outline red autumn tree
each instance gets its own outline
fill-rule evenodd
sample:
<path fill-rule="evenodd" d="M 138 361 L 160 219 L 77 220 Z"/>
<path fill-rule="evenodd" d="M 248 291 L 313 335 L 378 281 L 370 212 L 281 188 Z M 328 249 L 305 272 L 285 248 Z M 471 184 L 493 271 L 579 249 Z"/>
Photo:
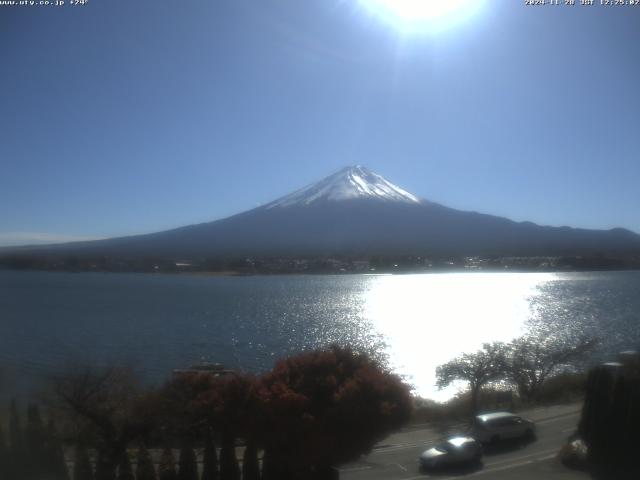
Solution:
<path fill-rule="evenodd" d="M 244 439 L 246 447 L 246 465 L 257 464 L 256 454 L 258 446 L 265 449 L 262 478 L 266 480 L 279 479 L 310 480 L 328 478 L 333 466 L 352 460 L 369 451 L 375 443 L 407 421 L 410 415 L 412 404 L 408 386 L 370 357 L 342 347 L 334 346 L 327 350 L 305 353 L 278 362 L 272 371 L 257 381 L 252 376 L 238 374 L 216 377 L 206 374 L 180 377 L 173 380 L 164 388 L 161 396 L 168 407 L 167 419 L 179 430 L 194 432 L 209 429 L 215 430 L 221 439 L 220 480 L 238 480 L 240 475 L 235 454 L 236 438 Z M 249 467 L 246 473 L 254 474 Z"/>
<path fill-rule="evenodd" d="M 261 406 L 258 400 L 256 387 L 258 383 L 253 376 L 245 374 L 235 374 L 218 377 L 211 389 L 196 400 L 197 409 L 208 410 L 214 419 L 214 426 L 220 434 L 221 440 L 220 463 L 220 480 L 239 480 L 241 476 L 235 450 L 236 439 L 243 438 L 248 446 L 255 446 L 255 439 L 260 436 L 260 418 Z M 253 448 L 249 450 L 255 455 L 256 450 Z"/>
<path fill-rule="evenodd" d="M 260 404 L 267 422 L 263 428 L 262 439 L 271 462 L 275 463 L 279 474 L 292 478 L 328 478 L 332 467 L 357 458 L 371 450 L 374 444 L 409 420 L 412 406 L 409 388 L 399 377 L 391 373 L 365 354 L 357 353 L 349 348 L 333 346 L 327 350 L 305 353 L 278 362 L 272 372 L 263 377 L 259 390 Z"/>
<path fill-rule="evenodd" d="M 220 438 L 221 446 L 219 467 L 221 480 L 240 480 L 240 469 L 237 461 L 235 449 L 237 438 L 244 438 L 248 444 L 254 444 L 259 432 L 258 421 L 260 409 L 256 394 L 256 381 L 254 377 L 240 373 L 218 376 L 203 374 L 179 376 L 168 383 L 162 391 L 167 430 L 175 432 L 184 438 L 204 440 L 212 429 Z M 216 475 L 210 468 L 206 475 Z"/>
<path fill-rule="evenodd" d="M 158 418 L 162 429 L 170 438 L 176 438 L 196 440 L 215 425 L 215 412 L 204 399 L 215 387 L 218 378 L 212 375 L 202 373 L 191 375 L 180 375 L 173 378 L 165 384 L 157 397 Z"/>

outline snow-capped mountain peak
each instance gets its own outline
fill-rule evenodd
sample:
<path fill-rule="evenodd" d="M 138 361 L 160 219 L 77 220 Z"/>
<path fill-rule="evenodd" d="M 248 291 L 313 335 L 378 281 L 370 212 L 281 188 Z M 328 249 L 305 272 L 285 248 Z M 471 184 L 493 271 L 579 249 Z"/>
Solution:
<path fill-rule="evenodd" d="M 297 205 L 308 205 L 320 201 L 341 201 L 355 199 L 373 199 L 387 201 L 419 204 L 422 200 L 390 182 L 381 176 L 361 166 L 357 165 L 345 168 L 315 183 L 305 187 L 266 205 L 265 208 L 286 207 Z"/>

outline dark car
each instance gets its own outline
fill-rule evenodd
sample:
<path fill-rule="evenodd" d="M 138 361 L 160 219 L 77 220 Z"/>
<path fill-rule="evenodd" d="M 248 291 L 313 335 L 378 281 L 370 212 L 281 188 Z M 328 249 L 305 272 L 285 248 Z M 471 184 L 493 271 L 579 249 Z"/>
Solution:
<path fill-rule="evenodd" d="M 443 442 L 423 452 L 420 457 L 420 467 L 426 469 L 468 463 L 479 462 L 482 457 L 482 446 L 476 439 L 466 436 L 459 436 L 450 438 Z"/>

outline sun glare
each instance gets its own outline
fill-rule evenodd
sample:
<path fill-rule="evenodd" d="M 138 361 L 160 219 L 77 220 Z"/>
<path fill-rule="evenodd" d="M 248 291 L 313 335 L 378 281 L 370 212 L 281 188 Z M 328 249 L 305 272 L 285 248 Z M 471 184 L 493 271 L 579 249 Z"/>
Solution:
<path fill-rule="evenodd" d="M 463 352 L 473 352 L 480 348 L 483 342 L 508 341 L 522 334 L 525 322 L 532 314 L 530 299 L 541 294 L 538 286 L 557 279 L 552 273 L 451 273 L 447 274 L 406 275 L 374 277 L 365 295 L 364 314 L 389 345 L 390 362 L 399 373 L 406 375 L 415 386 L 418 394 L 440 401 L 446 400 L 457 393 L 457 385 L 441 391 L 435 388 L 435 367 L 448 361 Z"/>
<path fill-rule="evenodd" d="M 358 0 L 363 6 L 373 14 L 390 23 L 404 31 L 427 31 L 440 30 L 464 20 L 475 13 L 485 0 Z"/>

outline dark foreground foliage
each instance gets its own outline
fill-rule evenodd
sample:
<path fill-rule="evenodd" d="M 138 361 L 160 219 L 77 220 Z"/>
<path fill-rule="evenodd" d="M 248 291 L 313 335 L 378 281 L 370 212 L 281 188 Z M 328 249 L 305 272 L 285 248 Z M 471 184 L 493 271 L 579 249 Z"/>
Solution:
<path fill-rule="evenodd" d="M 77 369 L 55 379 L 49 410 L 62 422 L 64 430 L 60 433 L 52 421 L 46 428 L 37 405 L 29 405 L 25 421 L 15 402 L 11 407 L 7 440 L 0 427 L 0 479 L 23 480 L 240 480 L 276 479 L 307 480 L 335 478 L 334 467 L 370 451 L 376 442 L 409 420 L 413 405 L 408 386 L 368 356 L 343 347 L 333 346 L 326 350 L 310 352 L 279 361 L 271 372 L 259 377 L 234 372 L 221 375 L 210 373 L 178 374 L 159 389 L 144 388 L 132 372 L 126 369 Z"/>
<path fill-rule="evenodd" d="M 370 450 L 376 442 L 409 420 L 412 402 L 407 388 L 398 377 L 382 370 L 365 355 L 357 354 L 348 349 L 335 347 L 327 351 L 312 352 L 278 362 L 272 372 L 263 378 L 259 387 L 259 397 L 265 410 L 266 426 L 262 439 L 267 450 L 277 464 L 287 466 L 295 478 L 312 478 L 313 473 L 326 471 L 329 467 L 354 459 Z"/>
<path fill-rule="evenodd" d="M 586 395 L 578 430 L 579 437 L 584 440 L 587 450 L 587 461 L 593 478 L 597 480 L 637 480 L 640 476 L 640 464 L 638 460 L 638 444 L 637 437 L 640 426 L 640 352 L 623 352 L 617 362 L 600 365 L 590 370 L 587 381 Z"/>

